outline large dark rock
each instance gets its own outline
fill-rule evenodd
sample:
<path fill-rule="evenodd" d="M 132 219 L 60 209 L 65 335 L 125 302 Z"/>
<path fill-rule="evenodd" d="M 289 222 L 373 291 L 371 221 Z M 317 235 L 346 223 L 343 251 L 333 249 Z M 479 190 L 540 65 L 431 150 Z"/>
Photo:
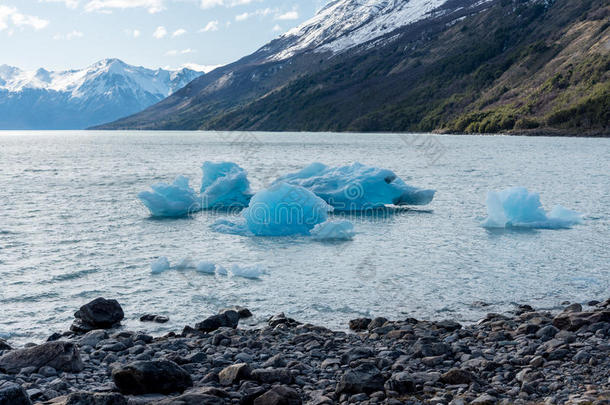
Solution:
<path fill-rule="evenodd" d="M 294 389 L 284 386 L 275 386 L 254 400 L 254 405 L 302 405 L 302 400 L 299 395 Z"/>
<path fill-rule="evenodd" d="M 211 387 L 206 387 L 202 388 L 197 388 L 189 391 L 175 398 L 169 398 L 153 403 L 156 405 L 224 405 L 229 395 L 227 392 L 217 388 Z"/>
<path fill-rule="evenodd" d="M 234 311 L 238 313 L 240 319 L 244 319 L 252 317 L 253 315 L 249 309 L 245 307 L 239 306 L 231 306 L 233 307 L 223 309 L 218 313 L 223 313 L 227 311 Z"/>
<path fill-rule="evenodd" d="M 89 326 L 93 329 L 107 329 L 112 327 L 124 319 L 124 313 L 119 303 L 115 300 L 107 300 L 103 298 L 98 298 L 82 306 L 75 314 L 75 318 L 80 319 L 82 323 Z"/>
<path fill-rule="evenodd" d="M 30 405 L 32 404 L 24 388 L 17 384 L 13 383 L 7 383 L 3 385 L 0 381 L 0 405 Z"/>
<path fill-rule="evenodd" d="M 346 365 L 356 360 L 374 357 L 375 353 L 373 349 L 368 347 L 358 347 L 350 349 L 341 356 L 341 363 Z"/>
<path fill-rule="evenodd" d="M 12 348 L 5 340 L 1 339 L 0 340 L 0 351 L 8 350 L 12 350 Z"/>
<path fill-rule="evenodd" d="M 8 373 L 18 373 L 22 368 L 31 367 L 38 369 L 45 366 L 48 366 L 60 371 L 73 372 L 80 372 L 84 367 L 78 349 L 75 344 L 63 341 L 56 341 L 22 349 L 11 351 L 0 357 L 0 369 Z"/>
<path fill-rule="evenodd" d="M 364 363 L 352 370 L 347 371 L 341 378 L 337 386 L 336 391 L 338 394 L 345 393 L 353 393 L 351 394 L 365 393 L 370 394 L 370 393 L 383 390 L 385 381 L 379 369 L 370 363 Z"/>
<path fill-rule="evenodd" d="M 395 374 L 386 382 L 384 386 L 386 390 L 398 392 L 400 394 L 404 394 L 411 393 L 415 392 L 416 388 L 416 384 L 414 380 L 409 373 L 405 372 L 400 372 Z"/>
<path fill-rule="evenodd" d="M 411 348 L 411 352 L 414 357 L 426 357 L 439 356 L 447 354 L 451 351 L 451 347 L 447 344 L 436 340 L 432 338 L 419 338 L 416 342 Z"/>
<path fill-rule="evenodd" d="M 81 392 L 70 394 L 64 404 L 65 405 L 127 405 L 128 403 L 127 399 L 121 395 L 117 393 L 99 393 Z"/>
<path fill-rule="evenodd" d="M 367 329 L 369 324 L 373 321 L 369 318 L 358 318 L 349 321 L 349 327 L 351 330 L 358 331 L 362 331 Z"/>
<path fill-rule="evenodd" d="M 466 370 L 458 369 L 452 369 L 442 375 L 440 379 L 442 383 L 450 385 L 469 384 L 473 381 L 473 377 L 471 373 Z"/>
<path fill-rule="evenodd" d="M 610 310 L 598 310 L 593 312 L 563 312 L 557 315 L 553 320 L 553 326 L 559 329 L 566 330 L 575 331 L 581 328 L 581 327 L 600 322 L 610 322 Z"/>
<path fill-rule="evenodd" d="M 216 330 L 222 327 L 236 328 L 238 324 L 240 317 L 236 311 L 228 310 L 220 314 L 212 316 L 208 318 L 202 322 L 196 324 L 194 329 L 204 332 L 211 332 Z"/>
<path fill-rule="evenodd" d="M 274 383 L 291 384 L 293 380 L 293 377 L 289 370 L 285 368 L 268 368 L 264 369 L 257 369 L 253 370 L 251 374 L 253 379 L 261 383 L 267 383 L 272 384 Z"/>
<path fill-rule="evenodd" d="M 300 325 L 300 323 L 294 319 L 287 317 L 286 317 L 284 313 L 280 313 L 280 314 L 275 315 L 268 320 L 268 325 L 273 328 L 277 327 L 279 325 L 285 325 L 289 327 L 295 327 L 299 325 Z"/>
<path fill-rule="evenodd" d="M 137 395 L 142 394 L 155 393 L 168 394 L 178 392 L 182 392 L 193 385 L 191 377 L 189 373 L 175 363 L 167 360 L 156 360 L 154 361 L 139 361 L 117 368 L 112 371 L 112 377 L 119 391 L 124 394 L 132 394 Z"/>

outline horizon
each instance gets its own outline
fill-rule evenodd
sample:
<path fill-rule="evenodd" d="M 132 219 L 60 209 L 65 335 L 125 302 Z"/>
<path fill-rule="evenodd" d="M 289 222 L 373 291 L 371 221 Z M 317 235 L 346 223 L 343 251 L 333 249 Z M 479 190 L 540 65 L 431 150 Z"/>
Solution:
<path fill-rule="evenodd" d="M 246 0 L 234 1 L 212 0 L 21 0 L 0 0 L 0 52 L 3 56 L 0 63 L 27 71 L 34 71 L 41 68 L 51 71 L 61 71 L 82 69 L 104 59 L 118 59 L 128 64 L 147 68 L 176 70 L 185 67 L 204 72 L 231 63 L 255 51 L 265 44 L 312 17 L 327 1 L 321 0 L 294 1 L 266 0 Z"/>

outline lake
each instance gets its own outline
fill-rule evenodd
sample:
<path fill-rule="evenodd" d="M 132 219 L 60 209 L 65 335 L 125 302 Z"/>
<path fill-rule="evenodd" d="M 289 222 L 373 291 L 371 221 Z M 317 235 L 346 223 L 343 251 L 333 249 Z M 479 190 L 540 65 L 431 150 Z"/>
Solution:
<path fill-rule="evenodd" d="M 125 326 L 161 333 L 191 325 L 227 306 L 244 305 L 255 314 L 252 325 L 280 311 L 299 320 L 345 330 L 349 319 L 368 315 L 396 318 L 456 319 L 463 322 L 475 321 L 489 312 L 505 312 L 522 303 L 545 309 L 559 308 L 560 302 L 608 299 L 610 279 L 610 139 L 534 137 L 300 133 L 161 132 L 0 132 L 0 336 L 21 342 L 42 340 L 52 333 L 67 330 L 79 306 L 99 296 L 118 299 L 126 313 Z M 201 181 L 201 163 L 207 160 L 235 162 L 246 169 L 255 192 L 282 174 L 293 172 L 315 161 L 338 166 L 359 162 L 393 170 L 410 185 L 438 190 L 433 202 L 428 206 L 397 210 L 381 215 L 336 215 L 353 221 L 357 234 L 351 242 L 316 242 L 307 237 L 250 237 L 215 233 L 209 226 L 225 213 L 201 213 L 185 219 L 153 220 L 135 195 L 157 181 L 171 182 L 178 173 L 188 176 L 197 190 Z M 546 210 L 557 204 L 585 213 L 584 223 L 566 230 L 487 230 L 479 225 L 486 215 L 486 192 L 514 186 L 523 186 L 540 193 Z M 233 264 L 261 264 L 267 271 L 259 280 L 199 274 L 189 270 L 173 270 L 153 275 L 149 266 L 160 256 L 167 256 L 173 265 L 186 257 L 214 262 L 228 268 Z M 141 324 L 138 319 L 144 313 L 167 315 L 171 321 L 163 325 Z"/>

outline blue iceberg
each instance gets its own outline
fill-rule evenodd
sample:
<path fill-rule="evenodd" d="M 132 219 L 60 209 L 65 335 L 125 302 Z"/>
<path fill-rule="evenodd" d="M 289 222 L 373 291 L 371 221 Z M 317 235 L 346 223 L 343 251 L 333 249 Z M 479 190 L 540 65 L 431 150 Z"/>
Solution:
<path fill-rule="evenodd" d="M 151 272 L 154 274 L 158 274 L 170 269 L 170 265 L 169 260 L 165 257 L 159 257 L 156 261 L 151 264 Z"/>
<path fill-rule="evenodd" d="M 139 192 L 138 197 L 141 201 L 149 210 L 153 217 L 182 217 L 194 212 L 201 210 L 200 200 L 193 189 L 189 185 L 189 179 L 183 176 L 179 176 L 174 180 L 173 184 L 159 183 L 151 186 L 152 191 Z"/>
<path fill-rule="evenodd" d="M 246 171 L 233 162 L 224 162 L 216 163 L 207 161 L 202 165 L 203 174 L 201 190 L 202 209 L 220 209 L 243 208 L 247 207 L 252 196 L 250 189 L 250 185 Z"/>
<path fill-rule="evenodd" d="M 337 211 L 360 211 L 378 208 L 388 205 L 425 205 L 431 202 L 435 194 L 434 190 L 421 189 L 408 185 L 391 170 L 364 165 L 356 162 L 350 166 L 334 167 L 329 167 L 321 163 L 314 163 L 297 172 L 280 177 L 274 184 L 285 183 L 302 187 L 311 191 L 328 203 Z"/>
<path fill-rule="evenodd" d="M 282 183 L 278 183 L 268 189 L 261 190 L 253 196 L 247 209 L 242 212 L 241 217 L 236 220 L 226 219 L 217 220 L 212 226 L 215 231 L 234 234 L 262 236 L 282 236 L 299 234 L 306 235 L 318 224 L 327 221 L 328 213 L 334 210 L 326 202 L 308 190 L 301 187 Z"/>
<path fill-rule="evenodd" d="M 555 229 L 568 228 L 574 225 L 582 222 L 582 214 L 565 208 L 559 205 L 555 206 L 548 214 L 542 207 L 539 194 L 534 192 L 529 192 L 524 188 L 516 187 L 497 192 L 489 192 L 486 200 L 488 216 L 482 225 L 487 228 L 522 228 Z"/>

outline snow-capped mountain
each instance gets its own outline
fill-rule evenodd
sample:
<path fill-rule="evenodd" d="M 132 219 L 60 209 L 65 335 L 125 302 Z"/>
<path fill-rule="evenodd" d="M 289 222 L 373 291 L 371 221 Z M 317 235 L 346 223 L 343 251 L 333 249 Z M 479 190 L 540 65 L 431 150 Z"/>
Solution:
<path fill-rule="evenodd" d="M 0 129 L 78 129 L 105 122 L 135 113 L 169 96 L 203 73 L 185 68 L 174 71 L 159 69 L 155 70 L 129 65 L 117 59 L 104 59 L 82 70 L 48 71 L 42 68 L 35 71 L 25 71 L 18 68 L 5 65 L 0 65 Z"/>
<path fill-rule="evenodd" d="M 335 0 L 330 2 L 311 19 L 284 34 L 270 47 L 262 50 L 273 52 L 268 60 L 284 60 L 302 51 L 311 51 L 340 53 L 351 48 L 392 32 L 401 27 L 425 18 L 449 0 Z"/>

